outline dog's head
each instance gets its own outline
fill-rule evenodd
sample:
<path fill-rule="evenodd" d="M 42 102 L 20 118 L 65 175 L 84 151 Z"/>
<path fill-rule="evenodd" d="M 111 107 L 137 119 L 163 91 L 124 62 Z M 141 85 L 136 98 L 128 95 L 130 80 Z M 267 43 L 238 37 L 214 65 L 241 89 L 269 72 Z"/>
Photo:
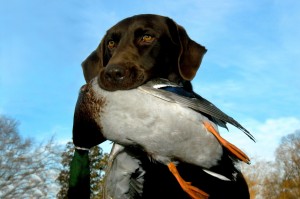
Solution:
<path fill-rule="evenodd" d="M 87 82 L 98 75 L 99 84 L 103 89 L 110 90 L 123 90 L 137 87 L 149 80 L 153 78 L 166 78 L 174 82 L 185 80 L 189 81 L 193 79 L 201 63 L 203 56 L 206 52 L 205 48 L 189 38 L 184 28 L 177 24 L 170 18 L 157 15 L 143 14 L 124 19 L 109 29 L 96 50 L 90 54 L 82 64 L 84 75 Z"/>

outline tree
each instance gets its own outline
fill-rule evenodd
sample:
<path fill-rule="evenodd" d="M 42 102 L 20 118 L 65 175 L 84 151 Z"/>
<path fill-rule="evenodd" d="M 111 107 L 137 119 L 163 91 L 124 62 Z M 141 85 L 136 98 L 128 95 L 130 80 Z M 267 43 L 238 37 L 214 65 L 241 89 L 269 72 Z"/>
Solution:
<path fill-rule="evenodd" d="M 89 152 L 90 168 L 90 180 L 91 198 L 94 199 L 98 199 L 102 198 L 102 185 L 103 175 L 105 167 L 107 164 L 108 155 L 103 153 L 102 149 L 98 146 L 96 146 L 91 148 Z M 57 198 L 62 199 L 63 199 L 67 198 L 67 194 L 69 186 L 69 178 L 70 164 L 75 150 L 74 146 L 72 142 L 68 142 L 66 146 L 66 150 L 62 154 L 62 159 L 61 163 L 63 168 L 60 173 L 57 179 L 59 183 L 61 188 L 57 195 Z"/>
<path fill-rule="evenodd" d="M 107 164 L 108 164 L 108 154 L 103 154 L 103 153 L 102 149 L 98 146 L 94 146 L 96 147 L 92 147 L 89 154 L 90 161 L 91 175 L 90 173 L 91 179 L 90 178 L 91 190 L 91 198 L 96 199 L 101 199 L 102 197 L 102 188 L 104 172 L 105 169 Z"/>
<path fill-rule="evenodd" d="M 53 142 L 53 139 L 49 140 L 46 144 L 41 143 L 39 144 L 35 144 L 32 139 L 23 139 L 19 134 L 17 130 L 18 123 L 13 119 L 0 115 L 0 198 L 37 198 L 54 197 L 53 193 L 55 192 L 54 180 L 58 169 L 57 164 L 59 158 L 57 149 Z"/>
<path fill-rule="evenodd" d="M 276 150 L 275 155 L 276 157 L 275 162 L 271 162 L 261 161 L 256 160 L 254 165 L 250 165 L 250 169 L 243 168 L 249 187 L 251 195 L 251 198 L 286 199 L 293 199 L 300 198 L 300 129 L 294 133 L 283 137 L 282 138 L 280 144 Z"/>
<path fill-rule="evenodd" d="M 250 195 L 250 199 L 254 199 L 261 198 L 260 196 L 262 195 L 262 187 L 264 186 L 262 181 L 270 174 L 270 169 L 274 163 L 269 161 L 259 160 L 256 158 L 251 158 L 254 159 L 255 163 L 255 164 L 248 165 L 242 164 L 240 165 L 244 176 L 246 179 L 249 189 Z"/>
<path fill-rule="evenodd" d="M 75 149 L 72 142 L 68 142 L 66 145 L 66 149 L 65 150 L 62 154 L 62 158 L 61 162 L 62 168 L 57 179 L 57 180 L 60 185 L 60 189 L 57 195 L 57 197 L 58 199 L 62 199 L 67 198 L 68 187 L 69 175 L 69 165 L 70 163 Z"/>
<path fill-rule="evenodd" d="M 294 198 L 300 198 L 300 130 L 293 133 L 295 134 L 290 134 L 282 138 L 280 146 L 276 149 L 276 159 L 278 170 L 277 174 L 280 179 L 279 190 L 279 198 L 291 199 Z"/>

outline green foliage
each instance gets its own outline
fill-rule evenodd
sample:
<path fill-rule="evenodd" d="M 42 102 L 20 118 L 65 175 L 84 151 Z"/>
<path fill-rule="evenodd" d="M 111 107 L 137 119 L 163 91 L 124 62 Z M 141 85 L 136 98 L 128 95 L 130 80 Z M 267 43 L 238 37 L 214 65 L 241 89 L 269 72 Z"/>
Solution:
<path fill-rule="evenodd" d="M 94 146 L 96 147 L 91 148 L 89 156 L 90 160 L 91 175 L 90 173 L 91 179 L 90 181 L 91 185 L 91 198 L 96 199 L 101 198 L 102 190 L 101 191 L 103 180 L 103 176 L 105 168 L 107 164 L 108 156 L 108 154 L 103 154 L 103 153 L 102 149 L 98 146 Z"/>
<path fill-rule="evenodd" d="M 69 179 L 69 175 L 70 165 L 69 167 L 73 155 L 75 150 L 74 146 L 72 142 L 68 142 L 66 145 L 66 149 L 65 150 L 62 154 L 61 156 L 62 158 L 61 162 L 62 168 L 57 180 L 59 183 L 61 188 L 57 195 L 57 198 L 59 199 L 63 199 L 67 198 L 67 194 L 69 185 L 68 186 Z"/>

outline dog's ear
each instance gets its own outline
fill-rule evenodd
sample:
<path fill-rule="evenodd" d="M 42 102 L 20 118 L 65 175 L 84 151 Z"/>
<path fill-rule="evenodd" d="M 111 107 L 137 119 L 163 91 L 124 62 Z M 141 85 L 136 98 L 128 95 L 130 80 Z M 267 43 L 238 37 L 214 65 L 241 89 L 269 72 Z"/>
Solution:
<path fill-rule="evenodd" d="M 82 67 L 85 80 L 88 82 L 99 74 L 100 70 L 103 66 L 104 51 L 103 40 L 102 40 L 97 49 L 92 52 L 82 63 Z"/>
<path fill-rule="evenodd" d="M 178 66 L 179 72 L 182 78 L 189 81 L 193 79 L 194 78 L 201 63 L 203 57 L 206 52 L 207 51 L 205 47 L 197 43 L 191 39 L 190 39 L 185 30 L 183 27 L 177 24 L 177 29 L 181 48 L 179 53 L 178 62 Z"/>

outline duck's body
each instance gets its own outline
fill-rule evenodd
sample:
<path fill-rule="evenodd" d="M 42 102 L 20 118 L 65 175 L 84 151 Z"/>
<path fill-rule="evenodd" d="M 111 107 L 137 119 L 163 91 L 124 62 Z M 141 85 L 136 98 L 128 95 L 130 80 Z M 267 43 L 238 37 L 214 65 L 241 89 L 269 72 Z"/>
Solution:
<path fill-rule="evenodd" d="M 91 92 L 94 91 L 94 95 L 104 99 L 105 103 L 101 108 L 97 121 L 101 127 L 103 136 L 108 139 L 118 143 L 124 146 L 135 146 L 140 147 L 149 154 L 149 156 L 155 160 L 162 162 L 166 164 L 177 159 L 189 163 L 208 168 L 216 164 L 222 154 L 222 147 L 214 135 L 207 131 L 202 122 L 203 121 L 210 121 L 204 115 L 197 113 L 193 110 L 175 103 L 171 103 L 162 99 L 146 93 L 141 89 L 134 89 L 126 91 L 121 91 L 109 92 L 102 89 L 93 83 Z"/>
<path fill-rule="evenodd" d="M 233 119 L 222 112 L 206 100 L 197 95 L 198 98 L 181 96 L 159 88 L 163 88 L 167 87 L 176 88 L 176 86 L 163 79 L 153 81 L 134 89 L 124 91 L 120 90 L 112 92 L 101 89 L 98 84 L 97 79 L 93 79 L 90 83 L 83 87 L 76 107 L 73 132 L 74 135 L 80 135 L 80 130 L 93 126 L 93 128 L 84 132 L 92 133 L 96 139 L 107 139 L 115 142 L 123 146 L 140 148 L 147 153 L 150 158 L 169 166 L 170 171 L 174 174 L 174 162 L 178 161 L 192 164 L 201 167 L 206 170 L 217 165 L 223 154 L 223 145 L 235 154 L 240 155 L 243 161 L 248 162 L 248 157 L 235 147 L 219 136 L 216 123 L 224 127 L 227 121 L 238 127 L 251 137 L 249 132 Z M 179 179 L 175 176 L 179 182 L 183 179 Z M 73 143 L 76 145 L 76 138 Z M 79 126 L 82 128 L 75 128 Z"/>

